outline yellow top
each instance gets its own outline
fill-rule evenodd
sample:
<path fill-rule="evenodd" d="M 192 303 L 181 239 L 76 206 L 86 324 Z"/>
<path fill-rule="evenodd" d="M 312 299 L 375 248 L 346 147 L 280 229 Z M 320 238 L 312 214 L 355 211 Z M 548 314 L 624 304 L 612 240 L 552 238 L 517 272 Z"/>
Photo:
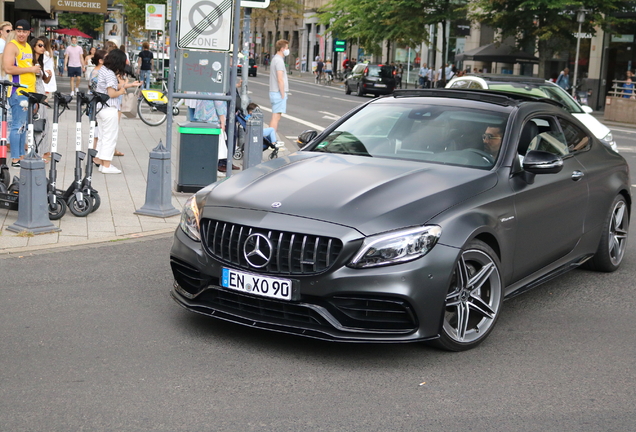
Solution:
<path fill-rule="evenodd" d="M 33 61 L 33 53 L 30 45 L 26 42 L 23 46 L 15 39 L 10 42 L 15 44 L 18 48 L 18 53 L 14 65 L 21 68 L 25 68 L 34 66 Z M 11 75 L 11 82 L 24 85 L 28 87 L 22 89 L 29 92 L 36 92 L 36 77 L 35 73 L 31 72 L 17 75 Z M 15 87 L 10 87 L 9 96 L 20 90 Z"/>

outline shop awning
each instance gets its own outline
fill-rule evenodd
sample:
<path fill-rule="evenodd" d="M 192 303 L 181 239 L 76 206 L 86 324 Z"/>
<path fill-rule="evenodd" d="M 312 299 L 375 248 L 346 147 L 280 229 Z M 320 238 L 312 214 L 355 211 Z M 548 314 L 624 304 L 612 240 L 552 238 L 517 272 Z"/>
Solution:
<path fill-rule="evenodd" d="M 512 63 L 539 63 L 539 59 L 531 54 L 519 50 L 515 47 L 498 43 L 493 43 L 470 50 L 455 56 L 455 61 L 464 61 L 469 60 L 485 62 Z"/>

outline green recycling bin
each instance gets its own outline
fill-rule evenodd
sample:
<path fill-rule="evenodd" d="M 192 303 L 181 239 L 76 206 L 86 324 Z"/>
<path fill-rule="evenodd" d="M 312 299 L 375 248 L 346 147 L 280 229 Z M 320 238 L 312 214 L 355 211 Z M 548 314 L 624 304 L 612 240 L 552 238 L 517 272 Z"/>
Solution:
<path fill-rule="evenodd" d="M 221 131 L 219 124 L 198 122 L 179 123 L 179 157 L 176 187 L 176 192 L 195 192 L 212 183 L 217 181 L 218 154 L 219 138 Z"/>

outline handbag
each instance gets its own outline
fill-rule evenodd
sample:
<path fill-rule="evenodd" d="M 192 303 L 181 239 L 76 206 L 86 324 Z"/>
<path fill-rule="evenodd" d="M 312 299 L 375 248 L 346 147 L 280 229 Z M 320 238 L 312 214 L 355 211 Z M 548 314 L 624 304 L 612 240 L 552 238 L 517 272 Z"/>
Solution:
<path fill-rule="evenodd" d="M 135 90 L 135 92 L 129 93 L 124 94 L 121 106 L 121 110 L 122 114 L 129 118 L 135 118 L 137 115 L 137 109 L 138 99 L 137 95 Z"/>

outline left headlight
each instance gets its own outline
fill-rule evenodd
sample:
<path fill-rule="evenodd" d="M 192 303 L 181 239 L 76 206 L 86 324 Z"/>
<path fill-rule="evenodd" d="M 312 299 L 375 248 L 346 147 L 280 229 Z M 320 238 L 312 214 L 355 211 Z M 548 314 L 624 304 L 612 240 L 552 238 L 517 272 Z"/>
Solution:
<path fill-rule="evenodd" d="M 413 228 L 391 232 L 369 237 L 365 239 L 362 246 L 348 266 L 354 268 L 364 268 L 388 265 L 406 262 L 417 259 L 427 254 L 435 245 L 441 235 L 442 230 L 440 226 L 433 225 L 421 227 Z"/>
<path fill-rule="evenodd" d="M 192 195 L 186 202 L 182 213 L 179 226 L 187 236 L 196 241 L 201 241 L 200 232 L 200 217 L 204 202 L 197 203 L 197 195 Z"/>

